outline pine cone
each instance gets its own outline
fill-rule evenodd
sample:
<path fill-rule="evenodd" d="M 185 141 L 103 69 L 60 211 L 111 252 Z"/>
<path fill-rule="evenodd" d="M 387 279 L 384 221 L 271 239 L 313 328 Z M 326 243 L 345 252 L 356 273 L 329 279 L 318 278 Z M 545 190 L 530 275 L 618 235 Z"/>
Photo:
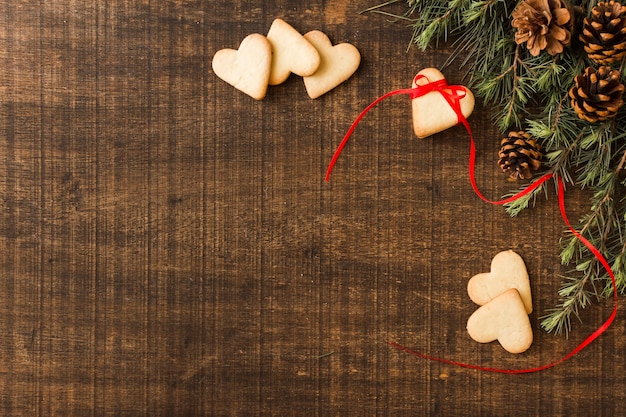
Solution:
<path fill-rule="evenodd" d="M 532 172 L 540 169 L 542 156 L 539 145 L 536 142 L 529 134 L 523 131 L 512 131 L 508 133 L 508 137 L 502 139 L 501 144 L 498 163 L 503 172 L 509 176 L 509 180 L 514 181 L 520 179 L 529 179 L 533 176 Z"/>
<path fill-rule="evenodd" d="M 564 47 L 570 44 L 574 20 L 565 2 L 561 0 L 522 0 L 512 13 L 512 26 L 517 29 L 515 36 L 516 44 L 526 43 L 531 55 L 536 56 L 544 49 L 552 56 L 562 52 Z"/>
<path fill-rule="evenodd" d="M 582 42 L 589 58 L 602 65 L 610 64 L 621 60 L 626 54 L 626 8 L 619 3 L 612 0 L 608 2 L 600 2 L 592 9 L 590 17 L 584 19 L 583 27 L 583 31 L 579 37 Z"/>
<path fill-rule="evenodd" d="M 575 77 L 575 84 L 569 91 L 572 106 L 580 118 L 593 123 L 614 117 L 623 104 L 624 85 L 620 82 L 620 72 L 609 67 L 605 66 L 600 66 L 597 71 L 591 67 L 587 67 L 584 73 Z"/>

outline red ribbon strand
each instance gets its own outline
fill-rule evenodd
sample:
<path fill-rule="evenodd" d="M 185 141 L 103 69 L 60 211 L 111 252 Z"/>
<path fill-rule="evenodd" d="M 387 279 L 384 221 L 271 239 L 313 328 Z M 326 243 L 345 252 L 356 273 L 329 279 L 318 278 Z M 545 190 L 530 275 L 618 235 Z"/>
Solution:
<path fill-rule="evenodd" d="M 417 86 L 413 88 L 392 91 L 378 98 L 363 110 L 351 125 L 332 158 L 327 170 L 325 180 L 329 181 L 331 173 L 341 152 L 362 118 L 374 107 L 386 98 L 397 95 L 408 94 L 412 100 L 434 91 L 439 92 L 446 100 L 458 117 L 458 122 L 464 126 L 468 133 L 470 141 L 469 170 L 469 178 L 473 190 L 480 199 L 487 203 L 495 205 L 504 205 L 531 193 L 547 181 L 555 177 L 553 173 L 546 173 L 520 192 L 510 197 L 499 200 L 491 200 L 484 196 L 477 185 L 475 175 L 475 167 L 476 151 L 475 142 L 471 128 L 461 110 L 460 101 L 466 94 L 463 86 L 449 86 L 445 79 L 439 80 L 421 85 L 416 82 L 426 78 L 425 76 L 418 74 L 414 80 Z M 389 345 L 417 357 L 460 367 L 490 372 L 508 374 L 521 374 L 537 372 L 551 368 L 571 358 L 594 341 L 610 327 L 616 317 L 618 306 L 618 293 L 614 274 L 608 262 L 599 250 L 572 226 L 567 216 L 565 205 L 565 187 L 562 178 L 556 177 L 557 182 L 559 207 L 562 219 L 569 230 L 596 258 L 606 271 L 611 280 L 613 289 L 613 309 L 607 320 L 572 350 L 558 360 L 540 366 L 520 369 L 510 369 L 482 366 L 431 356 L 417 352 L 395 342 L 389 342 Z"/>

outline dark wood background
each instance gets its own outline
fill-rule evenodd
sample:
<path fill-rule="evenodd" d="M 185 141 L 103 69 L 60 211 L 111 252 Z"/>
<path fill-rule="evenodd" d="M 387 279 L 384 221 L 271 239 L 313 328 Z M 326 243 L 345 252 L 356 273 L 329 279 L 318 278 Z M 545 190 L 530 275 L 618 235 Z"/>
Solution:
<path fill-rule="evenodd" d="M 1 1 L 0 6 L 0 253 L 0 414 L 8 416 L 369 416 L 623 415 L 626 369 L 623 313 L 604 336 L 563 365 L 537 374 L 510 376 L 469 370 L 413 357 L 387 345 L 394 340 L 423 353 L 486 366 L 526 368 L 558 360 L 608 317 L 611 306 L 602 302 L 584 311 L 569 338 L 547 334 L 539 328 L 539 318 L 556 305 L 565 267 L 559 265 L 559 239 L 565 235 L 554 193 L 513 220 L 500 208 L 485 204 L 474 195 L 467 178 L 468 138 L 460 126 L 424 140 L 413 138 L 409 98 L 397 96 L 382 103 L 363 120 L 337 166 L 330 184 L 322 180 L 327 163 L 350 123 L 369 102 L 389 90 L 408 87 L 415 73 L 428 66 L 442 67 L 450 52 L 444 45 L 425 52 L 407 48 L 412 30 L 377 14 L 359 14 L 377 1 L 99 0 Z M 271 87 L 265 100 L 257 102 L 218 79 L 210 68 L 215 51 L 235 47 L 250 33 L 266 33 L 274 18 L 283 18 L 302 33 L 319 28 L 335 42 L 349 41 L 362 52 L 362 65 L 349 81 L 317 100 L 308 99 L 301 79 L 292 75 L 284 85 Z M 475 308 L 465 292 L 469 277 L 489 269 L 491 257 L 503 249 L 515 249 L 527 262 L 534 298 L 535 343 L 524 355 L 508 355 L 497 343 L 478 345 L 465 332 L 466 320 Z M 483 193 L 496 199 L 512 189 L 494 162 L 500 135 L 481 104 L 470 118 L 478 143 L 477 175 Z M 583 194 L 570 188 L 567 202 L 574 220 L 589 207 Z M 442 69 L 451 83 L 463 83 L 461 70 L 451 65 Z"/>

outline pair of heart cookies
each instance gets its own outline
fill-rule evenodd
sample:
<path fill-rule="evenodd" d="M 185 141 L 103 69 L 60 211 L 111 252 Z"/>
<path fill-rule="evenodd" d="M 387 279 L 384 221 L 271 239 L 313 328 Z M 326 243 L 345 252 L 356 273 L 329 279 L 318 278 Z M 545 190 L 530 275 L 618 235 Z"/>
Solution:
<path fill-rule="evenodd" d="M 361 58 L 358 49 L 349 43 L 341 43 L 333 46 L 327 35 L 320 31 L 314 30 L 303 35 L 282 19 L 275 19 L 266 36 L 255 34 L 248 35 L 241 43 L 238 50 L 230 49 L 220 50 L 213 56 L 212 67 L 217 76 L 244 93 L 258 100 L 262 100 L 266 95 L 268 86 L 281 84 L 293 73 L 303 78 L 307 94 L 314 99 L 331 90 L 348 79 L 359 67 Z"/>
<path fill-rule="evenodd" d="M 509 250 L 498 253 L 492 260 L 490 272 L 477 274 L 469 280 L 467 289 L 470 299 L 480 306 L 469 318 L 467 324 L 467 331 L 472 339 L 481 343 L 487 343 L 498 340 L 504 349 L 512 353 L 522 353 L 529 348 L 533 340 L 533 334 L 528 314 L 532 312 L 532 301 L 530 283 L 526 267 L 522 258 L 515 252 Z"/>

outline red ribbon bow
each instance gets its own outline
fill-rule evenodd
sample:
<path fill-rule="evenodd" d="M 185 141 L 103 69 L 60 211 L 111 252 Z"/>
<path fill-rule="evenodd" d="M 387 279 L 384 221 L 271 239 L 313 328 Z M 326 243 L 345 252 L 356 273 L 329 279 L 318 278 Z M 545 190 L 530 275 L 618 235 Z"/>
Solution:
<path fill-rule="evenodd" d="M 440 93 L 446 100 L 450 106 L 455 112 L 457 116 L 459 124 L 464 122 L 465 118 L 460 109 L 460 100 L 466 96 L 466 88 L 459 85 L 454 85 L 450 86 L 445 78 L 431 82 L 425 75 L 417 74 L 414 79 L 414 84 L 417 86 L 412 89 L 413 91 L 410 95 L 411 99 L 415 99 L 435 91 Z M 423 79 L 427 80 L 427 84 L 418 84 Z"/>

